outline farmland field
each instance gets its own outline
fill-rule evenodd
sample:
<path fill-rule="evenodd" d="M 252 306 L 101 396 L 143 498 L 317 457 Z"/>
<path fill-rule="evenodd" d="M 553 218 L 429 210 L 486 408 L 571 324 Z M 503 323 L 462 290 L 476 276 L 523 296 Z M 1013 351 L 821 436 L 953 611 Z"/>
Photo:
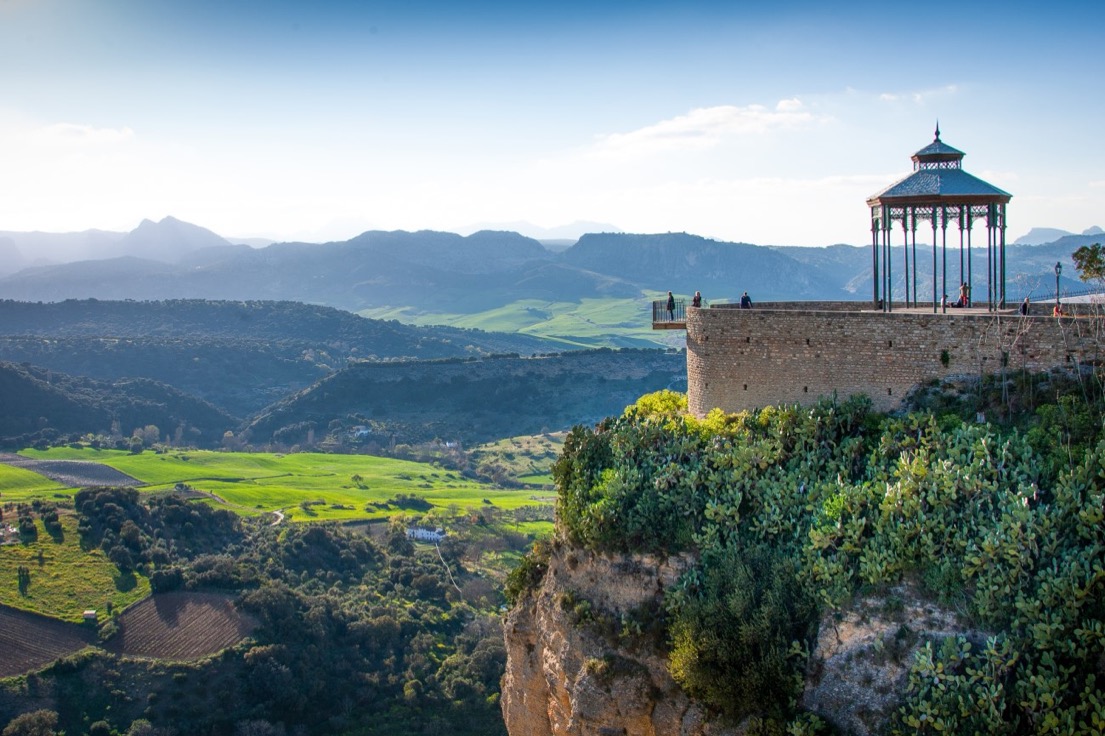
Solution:
<path fill-rule="evenodd" d="M 386 503 L 400 496 L 418 497 L 440 508 L 473 509 L 491 505 L 506 511 L 537 503 L 529 491 L 501 489 L 465 478 L 458 473 L 424 463 L 362 455 L 242 453 L 195 451 L 131 454 L 125 451 L 62 447 L 45 450 L 24 450 L 19 455 L 36 460 L 74 460 L 99 462 L 144 483 L 142 491 L 171 490 L 180 483 L 209 494 L 209 498 L 244 516 L 282 511 L 286 520 L 303 521 L 387 518 L 397 510 Z"/>
<path fill-rule="evenodd" d="M 17 467 L 7 464 L 0 460 L 0 500 L 7 502 L 27 501 L 36 498 L 44 498 L 58 492 L 63 496 L 69 496 L 64 492 L 66 487 L 40 474 L 23 467 Z"/>
<path fill-rule="evenodd" d="M 240 641 L 251 633 L 255 625 L 251 618 L 240 613 L 235 607 L 231 596 L 213 593 L 195 593 L 174 592 L 154 595 L 129 609 L 120 616 L 117 623 L 120 632 L 105 647 L 118 654 L 162 659 L 183 660 L 195 659 L 215 653 Z"/>
<path fill-rule="evenodd" d="M 121 574 L 100 549 L 82 550 L 78 536 L 76 518 L 63 514 L 60 518 L 60 532 L 49 534 L 40 520 L 35 520 L 37 534 L 33 539 L 21 538 L 14 544 L 0 545 L 0 604 L 76 623 L 81 621 L 84 609 L 97 609 L 102 613 L 109 603 L 118 611 L 149 595 L 150 589 L 147 578 L 131 573 Z M 19 567 L 27 569 L 28 583 L 22 587 L 17 584 Z"/>
<path fill-rule="evenodd" d="M 102 463 L 90 461 L 74 460 L 35 459 L 13 454 L 0 453 L 0 468 L 27 471 L 33 476 L 36 474 L 54 482 L 58 488 L 76 488 L 100 485 L 111 486 L 132 486 L 141 484 L 136 479 Z M 9 495 L 10 500 L 19 500 L 13 495 Z M 0 484 L 0 491 L 4 490 Z"/>
<path fill-rule="evenodd" d="M 79 651 L 95 641 L 95 629 L 77 624 L 63 622 L 0 605 L 0 677 L 9 677 L 40 668 L 60 657 Z"/>
<path fill-rule="evenodd" d="M 406 324 L 422 326 L 438 325 L 527 334 L 560 342 L 568 346 L 584 348 L 607 347 L 637 347 L 646 348 L 671 347 L 677 344 L 672 335 L 658 334 L 651 329 L 651 316 L 648 312 L 650 298 L 660 298 L 661 292 L 635 299 L 613 298 L 585 298 L 578 302 L 556 302 L 533 299 L 525 299 L 479 313 L 467 314 L 421 312 L 412 307 L 366 309 L 358 312 L 361 316 L 380 319 L 393 319 Z"/>

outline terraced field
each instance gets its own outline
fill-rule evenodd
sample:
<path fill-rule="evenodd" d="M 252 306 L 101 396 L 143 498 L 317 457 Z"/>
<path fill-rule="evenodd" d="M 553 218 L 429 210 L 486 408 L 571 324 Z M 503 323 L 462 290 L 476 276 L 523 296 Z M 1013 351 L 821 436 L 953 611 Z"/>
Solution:
<path fill-rule="evenodd" d="M 0 605 L 0 677 L 8 677 L 39 669 L 57 659 L 83 649 L 95 641 L 95 630 L 87 626 L 64 622 Z"/>
<path fill-rule="evenodd" d="M 119 632 L 107 645 L 108 650 L 123 655 L 174 660 L 190 660 L 213 654 L 240 641 L 251 633 L 256 622 L 236 609 L 231 596 L 213 593 L 172 592 L 151 596 L 127 610 L 118 619 Z"/>

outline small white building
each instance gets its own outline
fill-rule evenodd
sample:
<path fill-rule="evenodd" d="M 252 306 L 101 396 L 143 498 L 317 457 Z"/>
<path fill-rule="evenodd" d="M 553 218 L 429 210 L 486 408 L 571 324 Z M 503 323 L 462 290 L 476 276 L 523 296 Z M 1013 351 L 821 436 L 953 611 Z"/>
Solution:
<path fill-rule="evenodd" d="M 409 539 L 428 542 L 437 543 L 445 538 L 446 534 L 442 528 L 430 529 L 419 527 L 411 527 L 406 530 L 406 534 Z"/>

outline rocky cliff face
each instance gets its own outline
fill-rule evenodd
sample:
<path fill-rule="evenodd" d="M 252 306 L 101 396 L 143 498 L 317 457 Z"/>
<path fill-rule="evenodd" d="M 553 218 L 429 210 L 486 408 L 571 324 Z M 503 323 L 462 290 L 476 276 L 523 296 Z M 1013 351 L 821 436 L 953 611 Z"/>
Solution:
<path fill-rule="evenodd" d="M 584 551 L 562 548 L 553 553 L 543 585 L 525 602 L 509 613 L 506 621 L 507 667 L 502 686 L 503 713 L 510 736 L 723 736 L 737 733 L 712 724 L 703 708 L 688 698 L 669 675 L 664 657 L 652 648 L 620 646 L 616 636 L 609 635 L 638 612 L 654 607 L 690 562 L 685 558 L 660 559 L 648 557 L 600 556 Z"/>
<path fill-rule="evenodd" d="M 704 707 L 687 696 L 671 677 L 661 648 L 643 643 L 642 637 L 630 635 L 646 627 L 667 590 L 693 562 L 689 557 L 605 556 L 563 546 L 554 549 L 543 584 L 506 616 L 507 669 L 502 684 L 502 707 L 510 736 L 735 736 L 745 729 L 720 723 Z M 801 706 L 833 724 L 841 733 L 865 736 L 881 732 L 899 705 L 914 652 L 927 641 L 957 634 L 979 637 L 958 624 L 953 614 L 921 599 L 909 586 L 899 586 L 882 596 L 860 599 L 848 610 L 825 615 L 810 662 Z"/>

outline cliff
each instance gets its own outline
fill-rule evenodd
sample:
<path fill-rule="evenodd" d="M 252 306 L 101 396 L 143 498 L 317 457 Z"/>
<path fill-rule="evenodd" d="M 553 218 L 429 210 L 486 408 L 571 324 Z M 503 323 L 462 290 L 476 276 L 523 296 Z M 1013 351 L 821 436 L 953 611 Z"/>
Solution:
<path fill-rule="evenodd" d="M 502 699 L 506 724 L 513 735 L 623 736 L 725 734 L 809 736 L 932 733 L 1100 733 L 1105 717 L 1105 690 L 1101 689 L 1105 619 L 1104 441 L 1099 423 L 1105 404 L 1086 401 L 1074 382 L 1052 372 L 979 388 L 969 401 L 932 404 L 940 413 L 877 414 L 865 400 L 770 407 L 756 413 L 688 417 L 685 398 L 667 391 L 643 397 L 619 417 L 570 431 L 553 472 L 558 488 L 556 541 L 540 545 L 508 578 L 506 591 L 516 606 L 505 634 L 510 652 Z M 950 407 L 995 409 L 998 390 L 1016 423 L 999 427 L 947 412 Z M 1082 430 L 1060 429 L 1077 414 L 1095 417 Z M 1058 395 L 1055 405 L 1031 398 Z"/>
<path fill-rule="evenodd" d="M 502 686 L 502 708 L 509 736 L 735 736 L 749 732 L 749 722 L 728 725 L 686 694 L 670 676 L 662 638 L 649 642 L 640 633 L 659 620 L 663 595 L 695 561 L 688 555 L 663 559 L 652 556 L 604 555 L 562 545 L 554 548 L 542 584 L 508 613 L 505 624 L 507 664 Z M 849 609 L 825 614 L 809 661 L 800 707 L 835 727 L 840 733 L 861 736 L 883 732 L 907 688 L 909 664 L 926 643 L 959 634 L 977 642 L 983 635 L 963 629 L 953 613 L 918 597 L 909 585 L 898 586 L 881 595 L 857 599 Z"/>
<path fill-rule="evenodd" d="M 689 562 L 684 558 L 660 559 L 652 557 L 601 556 L 585 551 L 562 547 L 553 554 L 542 586 L 508 614 L 506 622 L 507 665 L 502 687 L 502 707 L 510 736 L 612 736 L 616 734 L 714 736 L 737 733 L 711 723 L 705 711 L 686 696 L 670 676 L 662 653 L 650 647 L 620 647 L 603 635 L 603 621 L 625 622 L 635 611 L 649 608 L 661 599 L 665 589 L 675 583 Z"/>

